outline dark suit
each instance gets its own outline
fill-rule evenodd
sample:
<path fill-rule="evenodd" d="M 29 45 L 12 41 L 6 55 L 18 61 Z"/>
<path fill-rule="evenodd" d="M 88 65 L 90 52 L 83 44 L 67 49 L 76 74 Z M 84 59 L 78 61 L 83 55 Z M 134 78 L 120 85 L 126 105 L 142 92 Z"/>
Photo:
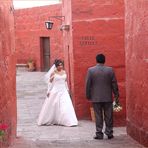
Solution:
<path fill-rule="evenodd" d="M 113 134 L 113 116 L 112 97 L 112 93 L 114 93 L 114 95 L 117 99 L 119 97 L 117 81 L 113 70 L 112 67 L 108 67 L 101 64 L 97 64 L 97 65 L 88 69 L 86 80 L 86 93 L 87 99 L 93 103 L 93 107 L 95 112 L 96 122 L 96 136 L 101 137 L 103 137 L 102 129 L 103 127 L 103 116 L 104 118 L 106 127 L 105 130 L 105 134 L 109 136 Z"/>

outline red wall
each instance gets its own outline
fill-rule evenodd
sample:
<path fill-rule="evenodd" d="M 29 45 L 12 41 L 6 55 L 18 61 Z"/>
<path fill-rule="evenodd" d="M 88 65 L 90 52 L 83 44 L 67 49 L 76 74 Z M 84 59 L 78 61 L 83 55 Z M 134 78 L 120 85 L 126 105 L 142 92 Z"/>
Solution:
<path fill-rule="evenodd" d="M 55 5 L 45 6 L 33 8 L 29 8 L 25 9 L 15 10 L 15 17 L 16 37 L 16 43 L 17 59 L 17 63 L 27 63 L 27 61 L 30 57 L 34 59 L 37 67 L 37 70 L 41 70 L 42 65 L 42 61 L 41 57 L 42 51 L 40 47 L 40 37 L 50 37 L 50 48 L 51 56 L 50 63 L 53 63 L 54 59 L 57 58 L 63 58 L 63 52 L 62 37 L 62 33 L 59 29 L 61 24 L 61 21 L 54 18 L 50 18 L 54 23 L 53 29 L 51 30 L 47 30 L 45 26 L 45 21 L 49 20 L 50 15 L 51 16 L 61 16 L 61 4 L 57 4 Z"/>
<path fill-rule="evenodd" d="M 3 146 L 1 145 L 1 141 L 0 143 L 0 147 L 3 147 L 4 145 L 6 146 L 11 140 L 13 138 L 16 136 L 16 82 L 15 63 L 15 57 L 14 55 L 15 51 L 14 28 L 14 21 L 13 8 L 11 0 L 6 0 L 8 1 L 1 1 L 0 4 L 0 123 L 3 123 L 8 125 L 9 126 L 7 131 L 6 132 L 6 136 L 7 140 L 5 141 Z"/>
<path fill-rule="evenodd" d="M 127 84 L 126 88 L 127 92 L 127 132 L 135 139 L 141 143 L 148 147 L 148 10 L 148 1 L 141 0 L 125 0 L 126 8 L 126 62 L 126 80 Z"/>
<path fill-rule="evenodd" d="M 71 0 L 71 4 L 67 5 L 66 0 L 64 0 L 64 4 L 66 8 L 71 6 L 72 11 L 72 15 L 71 19 L 72 23 L 72 27 L 70 31 L 72 31 L 72 42 L 70 42 L 70 51 L 72 51 L 73 57 L 72 55 L 73 66 L 71 66 L 71 70 L 73 77 L 71 80 L 71 84 L 73 93 L 73 99 L 75 103 L 75 107 L 77 114 L 78 118 L 90 118 L 90 111 L 89 109 L 90 103 L 87 102 L 85 96 L 85 79 L 87 68 L 91 66 L 96 64 L 95 61 L 96 54 L 100 53 L 104 53 L 106 55 L 107 61 L 106 65 L 113 66 L 115 70 L 119 84 L 120 94 L 120 99 L 123 106 L 123 111 L 115 115 L 115 125 L 125 125 L 125 101 L 126 103 L 125 94 L 125 62 L 124 39 L 124 4 L 123 0 L 107 0 L 99 1 L 97 0 L 93 1 L 89 0 L 84 2 L 80 0 Z"/>
<path fill-rule="evenodd" d="M 65 15 L 65 22 L 64 20 L 63 24 L 70 25 L 70 29 L 69 31 L 63 30 L 63 40 L 64 56 L 64 62 L 65 68 L 68 74 L 68 77 L 69 87 L 71 91 L 72 97 L 74 94 L 74 66 L 73 49 L 73 37 L 72 16 L 71 1 L 69 0 L 66 0 L 62 1 L 62 13 L 64 17 Z M 73 99 L 72 99 L 74 107 L 75 107 L 75 100 L 73 96 Z"/>

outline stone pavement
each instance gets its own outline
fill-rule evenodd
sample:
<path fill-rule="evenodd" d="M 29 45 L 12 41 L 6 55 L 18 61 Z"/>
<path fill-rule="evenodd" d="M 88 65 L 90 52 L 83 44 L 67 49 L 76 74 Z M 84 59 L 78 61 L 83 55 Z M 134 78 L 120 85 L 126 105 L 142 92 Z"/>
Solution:
<path fill-rule="evenodd" d="M 17 105 L 18 113 L 17 134 L 17 138 L 14 143 L 10 148 L 80 148 L 85 147 L 90 148 L 88 147 L 95 148 L 125 148 L 123 147 L 130 148 L 140 148 L 144 147 L 140 145 L 126 134 L 126 127 L 114 128 L 114 134 L 115 138 L 109 141 L 106 136 L 103 140 L 93 140 L 93 136 L 95 132 L 95 127 L 94 122 L 85 120 L 79 121 L 79 125 L 76 127 L 53 126 L 37 126 L 36 121 L 42 105 L 45 98 L 47 86 L 44 81 L 43 77 L 45 73 L 41 72 L 17 72 Z"/>

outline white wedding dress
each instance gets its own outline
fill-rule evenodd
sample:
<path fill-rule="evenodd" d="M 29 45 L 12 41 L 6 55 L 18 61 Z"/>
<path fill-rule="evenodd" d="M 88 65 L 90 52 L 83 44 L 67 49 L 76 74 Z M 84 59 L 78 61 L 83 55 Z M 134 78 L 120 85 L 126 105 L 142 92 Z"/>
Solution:
<path fill-rule="evenodd" d="M 57 125 L 70 126 L 74 126 L 78 125 L 78 123 L 73 106 L 70 96 L 67 89 L 66 74 L 61 75 L 57 74 L 54 75 L 54 79 L 53 81 L 49 87 L 48 90 L 50 93 L 49 97 L 46 97 L 45 101 L 42 107 L 37 123 L 39 125 Z"/>

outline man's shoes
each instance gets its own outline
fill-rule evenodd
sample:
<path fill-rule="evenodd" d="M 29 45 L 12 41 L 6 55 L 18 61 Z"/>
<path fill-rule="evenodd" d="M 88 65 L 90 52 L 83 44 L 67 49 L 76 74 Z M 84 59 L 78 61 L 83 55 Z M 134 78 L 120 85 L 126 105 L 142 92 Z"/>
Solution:
<path fill-rule="evenodd" d="M 108 139 L 111 139 L 115 137 L 112 135 L 108 135 Z"/>
<path fill-rule="evenodd" d="M 95 136 L 92 138 L 99 140 L 103 139 L 103 136 Z"/>

